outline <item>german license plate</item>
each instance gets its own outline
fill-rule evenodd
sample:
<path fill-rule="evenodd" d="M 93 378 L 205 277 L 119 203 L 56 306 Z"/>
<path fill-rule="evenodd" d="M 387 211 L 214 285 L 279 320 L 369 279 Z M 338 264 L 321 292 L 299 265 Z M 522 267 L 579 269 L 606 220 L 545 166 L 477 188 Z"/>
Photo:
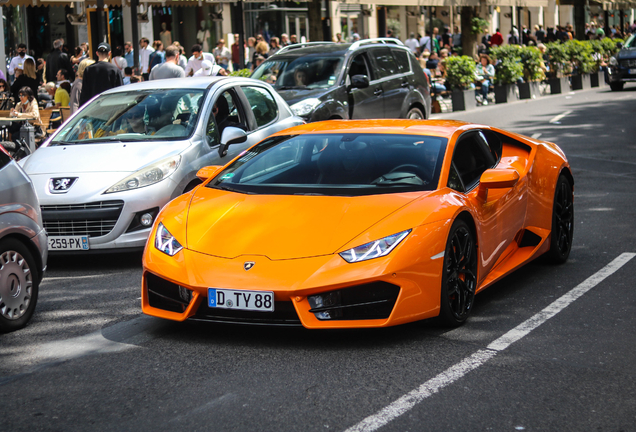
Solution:
<path fill-rule="evenodd" d="M 69 250 L 89 250 L 89 245 L 88 236 L 52 236 L 48 238 L 48 250 L 60 251 Z"/>
<path fill-rule="evenodd" d="M 216 308 L 253 311 L 274 312 L 274 292 L 260 291 L 238 290 L 226 289 L 208 288 L 208 306 L 211 308 Z"/>
<path fill-rule="evenodd" d="M 636 75 L 636 69 L 629 69 L 628 72 L 629 75 Z"/>

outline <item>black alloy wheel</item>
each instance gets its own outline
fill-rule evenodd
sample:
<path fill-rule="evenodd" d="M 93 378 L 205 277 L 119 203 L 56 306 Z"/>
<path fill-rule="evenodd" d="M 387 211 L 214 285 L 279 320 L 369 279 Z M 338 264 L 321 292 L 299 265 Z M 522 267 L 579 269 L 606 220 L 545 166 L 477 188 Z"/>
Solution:
<path fill-rule="evenodd" d="M 474 235 L 465 221 L 457 219 L 452 225 L 445 250 L 441 292 L 441 308 L 439 318 L 442 324 L 446 326 L 456 327 L 464 323 L 472 311 L 477 283 L 477 249 Z"/>
<path fill-rule="evenodd" d="M 571 249 L 573 237 L 574 219 L 573 193 L 571 184 L 565 176 L 561 175 L 558 180 L 555 192 L 553 206 L 551 241 L 550 248 L 546 255 L 549 261 L 556 264 L 560 264 L 566 262 L 569 256 Z"/>

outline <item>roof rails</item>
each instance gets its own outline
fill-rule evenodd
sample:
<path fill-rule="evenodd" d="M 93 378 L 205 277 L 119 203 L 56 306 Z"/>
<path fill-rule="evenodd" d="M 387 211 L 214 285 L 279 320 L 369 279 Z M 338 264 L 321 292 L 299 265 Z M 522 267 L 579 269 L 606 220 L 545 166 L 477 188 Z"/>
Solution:
<path fill-rule="evenodd" d="M 287 52 L 292 50 L 306 47 L 311 46 L 315 46 L 329 44 L 334 44 L 334 42 L 326 41 L 321 41 L 319 42 L 312 42 L 298 43 L 290 45 L 288 45 L 282 48 L 278 51 L 275 53 L 278 54 L 283 52 Z"/>
<path fill-rule="evenodd" d="M 357 41 L 351 44 L 348 50 L 353 50 L 358 48 L 363 45 L 372 44 L 389 44 L 401 46 L 405 46 L 399 39 L 393 38 L 374 38 L 372 39 L 366 39 Z"/>

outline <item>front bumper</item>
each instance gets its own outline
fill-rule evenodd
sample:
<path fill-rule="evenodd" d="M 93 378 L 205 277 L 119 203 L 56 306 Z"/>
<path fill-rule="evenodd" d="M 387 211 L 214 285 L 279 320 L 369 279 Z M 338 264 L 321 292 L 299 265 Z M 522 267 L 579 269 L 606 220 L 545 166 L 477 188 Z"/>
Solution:
<path fill-rule="evenodd" d="M 623 82 L 636 82 L 636 66 L 632 67 L 612 66 L 607 69 L 606 82 L 610 83 Z M 635 73 L 629 73 L 633 71 Z"/>

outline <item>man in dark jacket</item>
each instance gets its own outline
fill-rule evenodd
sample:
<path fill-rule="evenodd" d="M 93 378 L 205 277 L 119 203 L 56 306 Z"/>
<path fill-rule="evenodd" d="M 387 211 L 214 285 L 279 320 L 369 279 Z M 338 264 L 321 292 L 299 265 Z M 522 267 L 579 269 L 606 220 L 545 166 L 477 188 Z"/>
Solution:
<path fill-rule="evenodd" d="M 108 43 L 103 42 L 98 45 L 96 54 L 98 58 L 97 62 L 87 67 L 84 72 L 82 90 L 79 101 L 79 105 L 81 106 L 93 97 L 109 89 L 123 85 L 121 73 L 115 65 L 109 62 L 111 48 Z"/>
<path fill-rule="evenodd" d="M 46 78 L 47 82 L 51 81 L 55 82 L 57 73 L 61 69 L 72 71 L 72 66 L 67 54 L 62 51 L 63 47 L 63 40 L 59 39 L 54 41 L 52 52 L 47 56 L 46 63 Z"/>

